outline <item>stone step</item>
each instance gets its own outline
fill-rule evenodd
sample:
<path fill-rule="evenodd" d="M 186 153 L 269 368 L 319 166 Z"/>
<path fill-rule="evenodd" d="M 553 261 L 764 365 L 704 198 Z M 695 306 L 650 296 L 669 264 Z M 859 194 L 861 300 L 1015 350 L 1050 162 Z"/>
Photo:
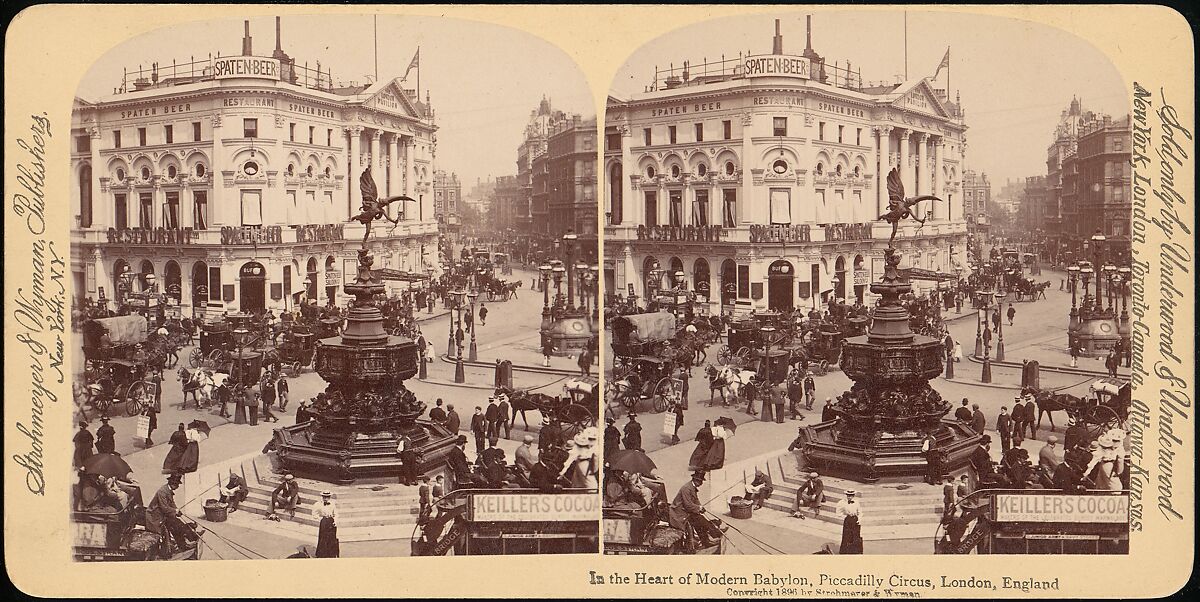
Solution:
<path fill-rule="evenodd" d="M 869 511 L 870 519 L 891 524 L 929 523 L 936 524 L 940 521 L 941 507 L 925 506 L 921 505 L 899 508 L 885 507 L 877 510 L 873 509 Z M 774 496 L 764 502 L 764 506 L 790 514 L 792 510 L 794 499 L 780 499 Z M 837 517 L 835 505 L 824 503 L 821 507 L 821 513 L 816 519 L 834 522 L 840 525 L 842 521 Z M 805 514 L 809 519 L 814 518 L 809 510 L 805 508 Z"/>
<path fill-rule="evenodd" d="M 385 514 L 362 516 L 340 515 L 338 520 L 339 530 L 343 527 L 349 528 L 358 527 L 404 525 L 415 525 L 417 521 L 417 516 L 415 512 L 411 514 L 403 514 L 395 512 Z M 239 506 L 239 513 L 245 512 L 263 516 L 268 516 L 269 502 L 259 499 L 249 498 Z M 290 521 L 315 528 L 319 526 L 319 521 L 311 516 L 311 509 L 302 507 L 298 509 L 294 518 L 288 517 L 286 513 L 281 514 L 281 522 Z"/>
<path fill-rule="evenodd" d="M 368 516 L 396 514 L 396 515 L 417 514 L 418 510 L 418 503 L 415 499 L 410 502 L 373 504 L 365 505 L 348 505 L 342 502 L 337 502 L 339 515 L 348 518 Z M 271 499 L 270 494 L 252 490 L 246 501 L 254 503 L 263 507 L 268 507 Z M 302 497 L 297 512 L 304 511 L 310 511 L 319 502 L 312 500 L 307 500 Z"/>
<path fill-rule="evenodd" d="M 348 495 L 344 492 L 336 492 L 332 499 L 338 503 L 339 508 L 357 508 L 373 506 L 416 504 L 419 500 L 419 496 L 415 489 L 410 492 L 406 491 L 386 492 L 370 492 L 366 495 Z M 305 488 L 300 488 L 300 500 L 302 504 L 309 505 L 315 504 L 321 500 L 321 496 L 318 492 Z M 250 494 L 257 494 L 269 499 L 274 491 L 275 487 L 249 485 Z"/>
<path fill-rule="evenodd" d="M 941 504 L 943 493 L 941 487 L 933 487 L 926 485 L 921 485 L 905 491 L 887 492 L 856 490 L 856 499 L 865 503 L 869 501 L 875 504 L 886 505 L 912 503 L 919 501 Z M 788 495 L 794 497 L 800 486 L 799 484 L 788 482 L 774 484 L 775 493 L 784 492 Z M 825 497 L 835 502 L 846 498 L 845 491 L 837 488 L 826 486 L 824 490 Z"/>

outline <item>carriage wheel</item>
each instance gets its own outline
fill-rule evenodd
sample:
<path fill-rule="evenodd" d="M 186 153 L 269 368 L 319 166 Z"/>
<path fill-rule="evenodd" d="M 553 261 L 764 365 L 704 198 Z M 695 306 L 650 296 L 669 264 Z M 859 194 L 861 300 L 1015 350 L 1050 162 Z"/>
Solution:
<path fill-rule="evenodd" d="M 88 396 L 88 403 L 103 416 L 107 414 L 112 405 L 112 398 L 107 395 L 94 395 L 89 389 Z"/>
<path fill-rule="evenodd" d="M 751 349 L 747 347 L 742 347 L 733 355 L 743 362 L 749 359 L 751 353 Z"/>
<path fill-rule="evenodd" d="M 722 365 L 728 365 L 732 358 L 732 353 L 727 345 L 722 345 L 719 349 L 717 354 L 717 358 L 718 362 Z"/>
<path fill-rule="evenodd" d="M 574 404 L 568 404 L 559 409 L 558 414 L 559 419 L 577 433 L 589 427 L 595 426 L 595 419 L 591 412 L 582 405 Z"/>
<path fill-rule="evenodd" d="M 1115 411 L 1107 406 L 1097 405 L 1088 409 L 1083 412 L 1083 421 L 1089 434 L 1090 440 L 1095 440 L 1109 430 L 1121 427 L 1121 422 Z"/>
<path fill-rule="evenodd" d="M 214 367 L 219 367 L 224 360 L 225 354 L 223 350 L 219 349 L 214 349 L 209 355 L 207 359 L 210 365 Z"/>
<path fill-rule="evenodd" d="M 125 408 L 127 416 L 137 416 L 150 402 L 149 392 L 144 382 L 139 381 L 131 384 L 125 392 Z"/>
<path fill-rule="evenodd" d="M 682 398 L 682 389 L 679 383 L 675 379 L 667 377 L 660 380 L 655 387 L 654 396 L 654 408 L 655 412 L 664 412 L 675 404 L 680 402 Z"/>
<path fill-rule="evenodd" d="M 204 357 L 202 350 L 198 347 L 193 349 L 189 355 L 189 365 L 193 368 L 199 368 L 203 365 Z"/>

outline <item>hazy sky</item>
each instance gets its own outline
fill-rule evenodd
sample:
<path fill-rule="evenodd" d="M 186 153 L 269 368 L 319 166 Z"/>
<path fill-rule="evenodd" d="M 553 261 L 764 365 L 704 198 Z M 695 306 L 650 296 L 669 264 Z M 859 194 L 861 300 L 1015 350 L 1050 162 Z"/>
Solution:
<path fill-rule="evenodd" d="M 536 108 L 544 93 L 556 108 L 588 117 L 594 115 L 594 98 L 582 73 L 564 52 L 532 35 L 499 26 L 446 18 L 382 16 L 378 17 L 378 58 L 380 79 L 400 78 L 420 45 L 420 97 L 429 89 L 438 127 L 437 168 L 458 173 L 466 194 L 477 178 L 516 174 L 516 152 L 531 110 Z M 223 56 L 240 54 L 243 29 L 241 17 L 186 24 L 141 35 L 118 46 L 98 60 L 80 84 L 79 95 L 90 100 L 110 93 L 120 82 L 123 67 L 136 71 L 138 63 L 169 65 L 173 58 L 182 63 L 220 52 Z M 312 17 L 291 15 L 282 18 L 282 48 L 300 64 L 332 70 L 334 82 L 367 81 L 374 73 L 374 17 L 326 15 Z M 254 55 L 269 56 L 275 46 L 274 17 L 251 18 Z M 405 86 L 415 86 L 417 74 L 414 68 Z"/>
<path fill-rule="evenodd" d="M 1008 18 L 963 14 L 908 11 L 908 76 L 912 78 L 932 76 L 949 46 L 951 57 L 950 78 L 951 94 L 960 93 L 968 127 L 967 168 L 986 172 L 996 191 L 1006 179 L 1045 174 L 1046 151 L 1062 110 L 1067 108 L 1074 93 L 1080 97 L 1084 109 L 1120 116 L 1129 112 L 1128 92 L 1110 62 L 1087 42 L 1060 29 Z M 642 91 L 653 79 L 655 65 L 665 69 L 672 61 L 677 69 L 686 58 L 696 67 L 704 59 L 737 58 L 739 51 L 761 54 L 771 53 L 775 18 L 780 18 L 785 54 L 801 54 L 805 46 L 805 13 L 782 10 L 775 14 L 717 19 L 667 34 L 637 50 L 617 75 L 612 89 L 620 98 Z M 904 75 L 904 13 L 899 11 L 855 12 L 813 12 L 813 48 L 831 64 L 849 61 L 867 83 Z M 947 73 L 944 69 L 934 87 L 944 87 Z"/>

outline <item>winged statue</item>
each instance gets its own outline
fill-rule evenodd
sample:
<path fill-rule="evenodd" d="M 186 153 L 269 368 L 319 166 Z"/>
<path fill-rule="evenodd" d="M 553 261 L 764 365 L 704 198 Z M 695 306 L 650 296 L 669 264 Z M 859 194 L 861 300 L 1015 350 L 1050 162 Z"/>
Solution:
<path fill-rule="evenodd" d="M 892 233 L 888 244 L 891 246 L 897 233 L 899 222 L 910 217 L 923 226 L 925 222 L 924 218 L 919 217 L 912 212 L 912 207 L 918 203 L 926 200 L 943 201 L 939 197 L 932 195 L 925 195 L 909 198 L 904 198 L 904 188 L 898 168 L 893 167 L 887 178 L 887 185 L 889 201 L 888 210 L 877 218 L 886 221 L 892 225 Z"/>
<path fill-rule="evenodd" d="M 366 226 L 363 240 L 364 248 L 372 229 L 372 221 L 379 219 L 383 219 L 395 225 L 399 223 L 399 217 L 394 219 L 388 216 L 386 212 L 387 206 L 395 202 L 415 202 L 416 200 L 404 195 L 393 196 L 382 199 L 378 198 L 378 191 L 370 170 L 369 166 L 362 174 L 360 178 L 360 186 L 362 194 L 362 203 L 359 214 L 353 217 L 348 221 L 358 221 Z"/>

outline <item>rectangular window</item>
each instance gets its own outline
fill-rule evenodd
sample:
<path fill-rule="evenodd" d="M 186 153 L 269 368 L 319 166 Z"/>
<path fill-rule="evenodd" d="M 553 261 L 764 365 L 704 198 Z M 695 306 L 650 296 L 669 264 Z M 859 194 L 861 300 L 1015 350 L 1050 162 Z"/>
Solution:
<path fill-rule="evenodd" d="M 179 192 L 175 191 L 166 192 L 166 203 L 164 207 L 164 228 L 171 229 L 175 229 L 179 228 Z"/>
<path fill-rule="evenodd" d="M 197 142 L 201 141 L 201 122 L 192 122 L 193 140 Z"/>
<path fill-rule="evenodd" d="M 723 138 L 726 140 L 730 140 L 732 137 L 732 122 L 729 120 L 725 120 L 722 122 L 723 132 Z"/>
<path fill-rule="evenodd" d="M 1123 201 L 1123 186 L 1116 186 L 1112 188 L 1112 200 L 1118 202 Z"/>
<path fill-rule="evenodd" d="M 203 190 L 195 190 L 193 193 L 194 229 L 199 230 L 206 230 L 209 222 L 208 214 L 207 195 L 207 191 Z"/>
<path fill-rule="evenodd" d="M 315 134 L 315 126 L 309 126 L 308 137 L 308 141 L 309 145 L 314 144 Z"/>
<path fill-rule="evenodd" d="M 295 133 L 296 123 L 289 123 L 289 142 L 295 142 Z"/>
<path fill-rule="evenodd" d="M 127 203 L 127 198 L 125 194 L 118 193 L 114 195 L 115 220 L 115 225 L 116 229 L 124 229 L 128 228 Z"/>
<path fill-rule="evenodd" d="M 773 136 L 783 137 L 787 136 L 787 117 L 773 117 Z"/>
<path fill-rule="evenodd" d="M 677 190 L 669 191 L 669 225 L 673 227 L 678 227 L 683 225 L 682 210 L 682 191 Z"/>
<path fill-rule="evenodd" d="M 819 224 L 830 223 L 827 217 L 826 194 L 824 189 L 819 189 L 815 191 L 817 196 L 816 221 Z"/>
<path fill-rule="evenodd" d="M 332 146 L 332 129 L 327 129 L 327 141 L 326 146 Z"/>
<path fill-rule="evenodd" d="M 113 148 L 119 149 L 122 148 L 122 139 L 120 130 L 115 130 L 112 132 L 113 138 Z"/>
<path fill-rule="evenodd" d="M 137 129 L 138 137 L 138 142 L 139 146 L 147 146 L 147 141 L 146 128 L 142 127 Z"/>
<path fill-rule="evenodd" d="M 221 282 L 221 271 L 220 267 L 210 267 L 209 270 L 208 284 L 209 288 L 209 301 L 221 302 L 221 291 L 222 287 Z"/>
<path fill-rule="evenodd" d="M 862 128 L 857 128 L 856 131 L 856 145 L 862 145 L 861 140 Z"/>
<path fill-rule="evenodd" d="M 287 190 L 286 195 L 287 201 L 285 205 L 286 222 L 290 225 L 305 223 L 299 220 L 300 216 L 298 212 L 297 197 L 297 191 L 293 190 Z"/>
<path fill-rule="evenodd" d="M 709 190 L 700 189 L 695 191 L 695 198 L 693 202 L 692 215 L 692 225 L 704 227 L 709 225 Z"/>
<path fill-rule="evenodd" d="M 84 135 L 76 137 L 77 145 L 76 151 L 81 153 L 90 152 L 90 135 Z"/>
<path fill-rule="evenodd" d="M 243 121 L 243 138 L 258 138 L 258 120 L 255 118 L 245 118 Z"/>
<path fill-rule="evenodd" d="M 658 225 L 657 216 L 657 197 L 655 191 L 646 191 L 644 203 L 645 205 L 644 222 L 647 227 L 653 227 Z"/>
<path fill-rule="evenodd" d="M 671 144 L 676 144 L 677 140 L 677 130 L 676 126 L 672 125 L 673 126 L 668 126 L 669 142 Z"/>
<path fill-rule="evenodd" d="M 606 134 L 606 150 L 611 151 L 615 151 L 620 150 L 621 146 L 621 136 L 618 132 L 618 134 Z"/>
<path fill-rule="evenodd" d="M 140 193 L 139 198 L 139 227 L 144 228 L 153 228 L 152 193 Z"/>
<path fill-rule="evenodd" d="M 170 144 L 174 143 L 173 136 L 173 125 L 164 125 L 164 137 L 165 143 Z"/>
<path fill-rule="evenodd" d="M 750 295 L 750 271 L 748 265 L 737 265 L 737 296 L 740 298 L 748 298 Z"/>
<path fill-rule="evenodd" d="M 731 228 L 736 227 L 737 223 L 737 214 L 736 210 L 737 200 L 737 189 L 731 188 L 722 189 L 723 205 L 722 210 L 723 214 L 722 218 L 724 227 Z"/>
<path fill-rule="evenodd" d="M 704 139 L 704 130 L 703 123 L 697 123 L 694 125 L 695 133 L 695 140 L 698 142 L 702 142 Z"/>
<path fill-rule="evenodd" d="M 819 122 L 818 127 L 818 140 L 825 140 L 824 135 L 825 126 L 825 122 Z"/>
<path fill-rule="evenodd" d="M 790 189 L 772 188 L 770 191 L 770 224 L 791 224 L 790 207 Z"/>
<path fill-rule="evenodd" d="M 1119 137 L 1113 138 L 1113 147 L 1114 151 L 1121 151 L 1123 148 L 1123 139 Z"/>
<path fill-rule="evenodd" d="M 328 219 L 325 223 L 335 223 L 341 220 L 335 216 L 335 210 L 334 206 L 333 193 L 327 190 L 324 194 L 324 205 L 328 214 Z M 408 203 L 399 203 L 400 207 L 404 207 Z"/>
<path fill-rule="evenodd" d="M 843 142 L 844 125 L 838 125 L 838 142 L 841 143 Z"/>
<path fill-rule="evenodd" d="M 644 146 L 652 146 L 652 128 L 644 128 L 643 132 L 644 134 Z"/>
<path fill-rule="evenodd" d="M 241 226 L 262 226 L 262 214 L 261 191 L 257 190 L 243 190 L 241 193 Z"/>

